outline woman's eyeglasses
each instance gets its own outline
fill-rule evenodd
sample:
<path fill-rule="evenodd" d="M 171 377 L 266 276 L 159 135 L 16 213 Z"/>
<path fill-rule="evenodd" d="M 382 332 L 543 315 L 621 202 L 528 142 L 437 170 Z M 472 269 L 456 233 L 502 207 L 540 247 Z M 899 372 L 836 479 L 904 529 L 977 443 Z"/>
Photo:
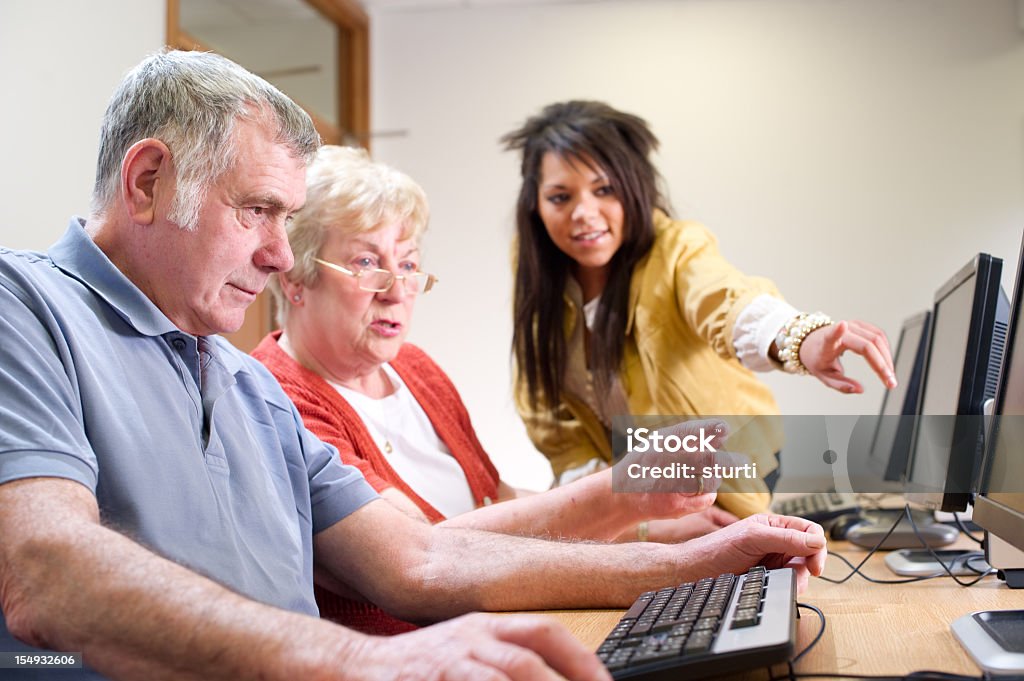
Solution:
<path fill-rule="evenodd" d="M 407 292 L 413 294 L 428 293 L 439 280 L 434 275 L 422 272 L 398 275 L 388 270 L 382 269 L 370 269 L 358 271 L 353 271 L 339 265 L 314 257 L 315 262 L 344 274 L 355 278 L 359 289 L 370 292 L 385 292 L 390 290 L 397 280 L 403 280 Z"/>

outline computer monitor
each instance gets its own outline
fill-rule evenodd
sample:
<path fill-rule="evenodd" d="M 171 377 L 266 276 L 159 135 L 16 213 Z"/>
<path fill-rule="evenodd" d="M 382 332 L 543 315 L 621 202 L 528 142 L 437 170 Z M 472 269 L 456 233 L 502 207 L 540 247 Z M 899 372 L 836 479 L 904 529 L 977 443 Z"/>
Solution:
<path fill-rule="evenodd" d="M 975 498 L 973 521 L 986 530 L 986 560 L 994 567 L 999 568 L 1010 586 L 1024 587 L 1021 572 L 1024 564 L 1024 530 L 1024 372 L 1024 332 L 1021 328 L 1021 309 L 1024 296 L 1024 243 L 1022 243 L 1007 337 L 1007 350 L 995 402 L 993 423 L 983 462 L 979 493 Z M 1024 611 L 1020 610 L 972 612 L 959 618 L 952 624 L 953 633 L 981 668 L 993 675 L 1019 675 L 1024 673 Z M 1013 563 L 1004 562 L 1008 552 L 1015 554 Z"/>
<path fill-rule="evenodd" d="M 983 253 L 974 258 L 936 292 L 921 392 L 919 416 L 915 423 L 906 483 L 905 499 L 942 511 L 965 511 L 977 484 L 984 444 L 983 411 L 984 403 L 995 396 L 1009 312 L 1009 301 L 1000 286 L 1002 260 Z"/>
<path fill-rule="evenodd" d="M 990 440 L 984 460 L 979 493 L 975 500 L 974 521 L 992 534 L 1024 552 L 1024 332 L 1021 328 L 1021 308 L 1024 295 L 1024 244 L 1022 244 L 1022 255 L 1017 274 L 1011 318 L 1007 335 L 1007 350 L 995 403 L 994 418 Z M 995 557 L 987 556 L 995 560 L 994 567 L 1003 567 Z"/>
<path fill-rule="evenodd" d="M 901 328 L 894 358 L 894 367 L 898 387 L 885 392 L 869 452 L 867 470 L 873 479 L 879 481 L 878 491 L 885 491 L 886 483 L 899 482 L 901 491 L 911 447 L 915 417 L 919 409 L 920 387 L 922 382 L 931 311 L 925 310 L 904 320 Z"/>

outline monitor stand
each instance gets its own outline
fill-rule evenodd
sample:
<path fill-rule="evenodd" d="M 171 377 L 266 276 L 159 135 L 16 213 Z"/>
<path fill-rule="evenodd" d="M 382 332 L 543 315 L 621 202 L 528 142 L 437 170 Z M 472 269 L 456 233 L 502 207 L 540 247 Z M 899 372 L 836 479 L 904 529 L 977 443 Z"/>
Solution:
<path fill-rule="evenodd" d="M 985 535 L 986 549 L 986 558 L 991 565 L 999 571 L 1000 578 L 1004 579 L 1008 587 L 1013 589 L 1024 588 L 1024 553 L 994 534 L 987 531 Z"/>
<path fill-rule="evenodd" d="M 888 554 L 885 559 L 886 566 L 897 575 L 915 577 L 930 577 L 951 575 L 971 577 L 976 577 L 987 572 L 990 568 L 983 560 L 983 553 L 979 550 L 950 550 L 938 549 L 931 552 L 920 549 L 901 549 Z"/>
<path fill-rule="evenodd" d="M 954 635 L 980 668 L 987 674 L 995 676 L 1019 675 L 1024 674 L 1024 610 L 993 610 L 970 613 L 955 620 L 951 626 Z"/>
<path fill-rule="evenodd" d="M 960 533 L 954 528 L 934 521 L 932 511 L 912 511 L 913 524 L 917 527 L 917 533 L 906 519 L 904 510 L 881 510 L 873 509 L 862 512 L 862 521 L 853 524 L 846 529 L 844 538 L 854 544 L 868 549 L 877 547 L 882 550 L 922 548 L 922 537 L 928 546 L 935 548 L 946 546 L 954 542 Z M 884 537 L 884 542 L 879 546 Z"/>

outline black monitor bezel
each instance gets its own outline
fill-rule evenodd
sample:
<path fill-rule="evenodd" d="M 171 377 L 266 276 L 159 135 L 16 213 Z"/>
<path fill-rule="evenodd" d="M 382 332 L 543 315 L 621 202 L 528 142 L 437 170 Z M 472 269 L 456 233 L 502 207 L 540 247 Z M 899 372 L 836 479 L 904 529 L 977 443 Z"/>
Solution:
<path fill-rule="evenodd" d="M 932 312 L 927 353 L 919 400 L 919 412 L 923 411 L 935 339 L 935 330 L 939 323 L 939 306 L 950 294 L 969 279 L 975 278 L 974 292 L 963 368 L 961 374 L 956 416 L 981 415 L 984 403 L 990 353 L 1001 291 L 1000 282 L 1002 260 L 985 253 L 979 253 L 936 291 Z M 982 453 L 977 452 L 976 439 L 967 437 L 966 429 L 974 429 L 979 423 L 969 419 L 956 419 L 953 432 L 951 447 L 942 491 L 915 489 L 913 474 L 923 419 L 917 418 L 904 480 L 908 490 L 905 494 L 907 500 L 946 512 L 965 511 L 971 500 L 971 493 L 980 471 Z"/>

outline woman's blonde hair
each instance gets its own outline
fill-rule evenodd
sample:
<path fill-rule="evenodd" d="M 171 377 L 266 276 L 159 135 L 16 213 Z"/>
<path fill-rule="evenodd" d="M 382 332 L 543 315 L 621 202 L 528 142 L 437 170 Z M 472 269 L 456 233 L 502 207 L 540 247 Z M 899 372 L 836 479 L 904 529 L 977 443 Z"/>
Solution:
<path fill-rule="evenodd" d="M 364 149 L 326 145 L 321 147 L 307 170 L 307 194 L 305 206 L 295 215 L 288 229 L 288 239 L 295 258 L 293 269 L 281 276 L 308 287 L 316 284 L 319 274 L 316 262 L 329 231 L 338 231 L 346 237 L 369 232 L 398 221 L 403 225 L 402 239 L 419 240 L 426 229 L 429 217 L 429 209 L 425 193 L 421 187 L 407 175 L 384 164 L 373 161 Z M 271 278 L 269 288 L 275 300 L 278 323 L 283 326 L 289 307 L 276 276 Z"/>

